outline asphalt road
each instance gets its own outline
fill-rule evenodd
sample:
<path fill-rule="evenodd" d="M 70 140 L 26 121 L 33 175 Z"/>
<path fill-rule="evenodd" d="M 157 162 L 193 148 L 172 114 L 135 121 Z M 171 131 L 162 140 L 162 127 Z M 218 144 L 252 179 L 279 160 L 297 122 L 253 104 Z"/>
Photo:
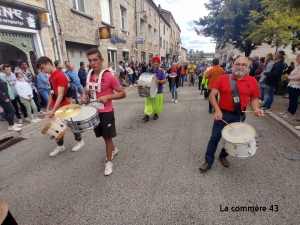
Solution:
<path fill-rule="evenodd" d="M 49 225 L 60 224 L 64 225 L 151 224 L 260 224 L 300 224 L 300 178 L 299 174 L 300 156 L 299 142 L 268 120 L 248 116 L 246 122 L 254 126 L 259 137 L 259 148 L 256 154 L 249 159 L 229 157 L 230 167 L 225 169 L 217 159 L 211 170 L 204 174 L 200 173 L 198 168 L 203 163 L 207 144 L 210 136 L 213 119 L 211 114 L 208 114 L 208 104 L 194 87 L 179 88 L 179 104 L 171 103 L 171 95 L 166 89 L 163 112 L 157 121 L 151 120 L 145 124 L 142 120 L 144 99 L 138 96 L 136 89 L 127 93 L 127 98 L 114 103 L 118 136 L 114 140 L 120 153 L 114 158 L 114 172 L 108 177 L 104 177 L 105 147 L 103 139 L 96 139 L 93 132 L 83 134 L 86 145 L 83 149 L 75 153 L 71 152 L 74 142 L 71 132 L 66 135 L 66 151 L 51 159 L 48 154 L 55 148 L 56 144 L 38 131 L 28 135 L 26 140 L 1 152 L 0 157 L 1 172 L 0 177 L 0 194 L 8 203 L 11 211 L 21 225 Z M 245 212 L 243 207 L 256 207 L 260 210 Z M 220 141 L 219 149 L 223 146 Z M 262 207 L 267 207 L 264 212 Z"/>

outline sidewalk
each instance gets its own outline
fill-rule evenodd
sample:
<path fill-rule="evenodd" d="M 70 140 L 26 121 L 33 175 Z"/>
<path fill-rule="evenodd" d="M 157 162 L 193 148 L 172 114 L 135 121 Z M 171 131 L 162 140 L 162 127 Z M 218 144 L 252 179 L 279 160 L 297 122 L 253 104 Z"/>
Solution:
<path fill-rule="evenodd" d="M 23 134 L 28 133 L 37 129 L 39 129 L 43 127 L 48 123 L 49 119 L 45 119 L 45 120 L 38 123 L 32 123 L 25 121 L 23 121 L 23 126 L 21 131 L 19 132 L 12 131 L 8 131 L 8 125 L 6 121 L 0 121 L 0 141 L 6 138 L 19 136 Z M 132 87 L 125 87 L 125 92 L 127 92 L 134 89 L 138 89 L 134 86 Z M 17 122 L 17 118 L 15 118 L 15 122 Z M 40 118 L 41 119 L 43 119 L 42 115 Z M 42 111 L 45 111 L 45 109 L 42 109 Z"/>

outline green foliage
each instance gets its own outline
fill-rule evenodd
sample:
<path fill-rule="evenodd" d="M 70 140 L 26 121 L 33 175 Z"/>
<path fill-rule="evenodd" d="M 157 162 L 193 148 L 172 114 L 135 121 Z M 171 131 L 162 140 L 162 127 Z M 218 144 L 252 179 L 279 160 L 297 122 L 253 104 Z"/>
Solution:
<path fill-rule="evenodd" d="M 209 4 L 205 4 L 205 7 L 210 11 L 209 15 L 198 19 L 200 20 L 194 23 L 201 28 L 194 28 L 198 35 L 202 35 L 207 37 L 211 37 L 218 43 L 219 47 L 225 47 L 226 43 L 231 43 L 234 47 L 242 52 L 245 52 L 245 56 L 249 56 L 253 50 L 257 48 L 261 43 L 261 41 L 255 41 L 250 38 L 251 33 L 253 33 L 254 29 L 259 26 L 262 21 L 258 20 L 256 26 L 249 26 L 251 19 L 251 12 L 254 11 L 258 12 L 262 11 L 261 0 L 210 0 Z"/>
<path fill-rule="evenodd" d="M 287 86 L 289 82 L 288 76 L 287 78 L 284 77 L 289 75 L 288 74 L 284 74 L 281 78 L 280 84 L 283 86 Z"/>

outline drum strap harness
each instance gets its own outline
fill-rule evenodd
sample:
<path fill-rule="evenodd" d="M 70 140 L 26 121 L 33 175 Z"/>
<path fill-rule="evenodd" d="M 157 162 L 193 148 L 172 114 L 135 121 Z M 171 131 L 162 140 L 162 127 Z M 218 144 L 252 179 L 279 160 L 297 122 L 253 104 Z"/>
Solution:
<path fill-rule="evenodd" d="M 230 87 L 231 85 L 232 96 L 234 108 L 234 111 L 240 114 L 242 114 L 241 107 L 240 97 L 237 86 L 236 81 L 232 78 L 232 74 L 230 74 L 229 77 Z"/>

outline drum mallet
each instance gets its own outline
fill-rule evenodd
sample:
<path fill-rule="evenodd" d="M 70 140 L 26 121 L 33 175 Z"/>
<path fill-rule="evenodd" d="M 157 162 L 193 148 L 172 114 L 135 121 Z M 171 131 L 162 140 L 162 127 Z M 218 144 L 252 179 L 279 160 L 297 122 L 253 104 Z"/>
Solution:
<path fill-rule="evenodd" d="M 223 122 L 233 129 L 234 129 L 236 128 L 232 127 L 229 123 L 222 119 L 221 119 Z"/>

